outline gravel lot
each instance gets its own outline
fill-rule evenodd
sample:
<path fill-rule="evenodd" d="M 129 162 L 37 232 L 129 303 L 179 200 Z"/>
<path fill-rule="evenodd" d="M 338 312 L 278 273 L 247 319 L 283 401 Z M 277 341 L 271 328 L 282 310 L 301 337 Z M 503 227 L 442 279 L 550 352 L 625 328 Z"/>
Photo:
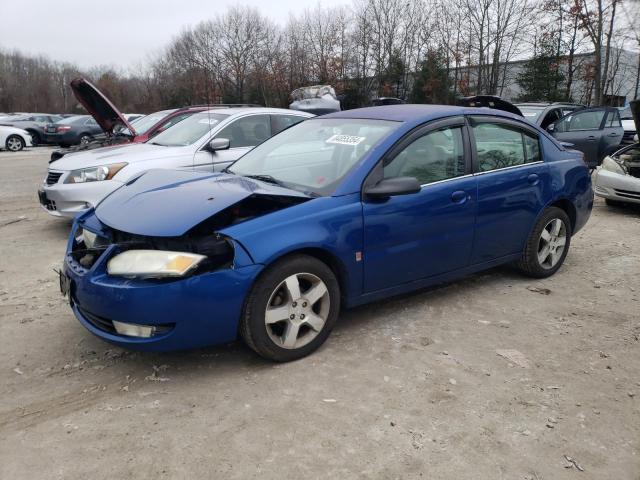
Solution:
<path fill-rule="evenodd" d="M 16 154 L 0 152 L 0 479 L 203 478 L 304 478 L 555 479 L 640 479 L 640 211 L 631 209 L 612 209 L 597 201 L 591 221 L 575 238 L 564 267 L 553 278 L 534 282 L 507 268 L 499 268 L 462 281 L 344 312 L 328 343 L 311 357 L 284 366 L 266 363 L 240 344 L 176 354 L 131 353 L 101 342 L 81 327 L 59 294 L 54 268 L 60 266 L 70 222 L 49 217 L 37 204 L 36 191 L 47 167 L 48 149 L 34 149 Z"/>

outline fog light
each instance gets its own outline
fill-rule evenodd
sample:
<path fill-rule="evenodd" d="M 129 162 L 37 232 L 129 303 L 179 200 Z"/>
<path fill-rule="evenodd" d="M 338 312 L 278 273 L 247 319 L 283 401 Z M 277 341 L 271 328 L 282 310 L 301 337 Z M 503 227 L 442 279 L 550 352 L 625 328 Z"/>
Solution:
<path fill-rule="evenodd" d="M 150 338 L 155 332 L 156 326 L 141 325 L 129 323 L 124 323 L 116 321 L 112 321 L 113 325 L 118 334 L 135 337 Z"/>

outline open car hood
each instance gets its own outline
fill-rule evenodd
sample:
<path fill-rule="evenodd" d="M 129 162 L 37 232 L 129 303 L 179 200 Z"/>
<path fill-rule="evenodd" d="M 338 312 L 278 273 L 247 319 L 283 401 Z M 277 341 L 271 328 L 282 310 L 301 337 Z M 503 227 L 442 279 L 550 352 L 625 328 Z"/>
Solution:
<path fill-rule="evenodd" d="M 133 136 L 137 135 L 135 130 L 120 111 L 114 106 L 110 100 L 91 83 L 84 78 L 80 77 L 71 81 L 70 86 L 75 96 L 88 112 L 108 135 L 113 135 L 116 127 L 120 125 L 129 129 Z"/>
<path fill-rule="evenodd" d="M 303 193 L 252 179 L 230 174 L 154 169 L 136 177 L 107 197 L 96 209 L 96 215 L 101 222 L 114 229 L 132 234 L 155 237 L 178 237 L 204 222 L 213 219 L 211 232 L 253 217 L 300 203 L 312 198 Z"/>
<path fill-rule="evenodd" d="M 477 96 L 462 97 L 459 102 L 462 106 L 471 107 L 483 107 L 506 111 L 507 112 L 521 116 L 523 115 L 519 108 L 507 101 L 500 98 L 501 97 L 490 95 L 475 95 Z"/>

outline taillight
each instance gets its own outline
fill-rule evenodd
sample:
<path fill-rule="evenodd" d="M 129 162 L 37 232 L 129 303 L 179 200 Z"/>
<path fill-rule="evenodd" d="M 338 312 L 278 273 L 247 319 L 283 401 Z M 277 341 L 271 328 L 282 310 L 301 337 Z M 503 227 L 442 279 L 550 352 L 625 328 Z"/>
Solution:
<path fill-rule="evenodd" d="M 58 132 L 63 132 L 68 131 L 72 128 L 69 126 L 60 126 L 55 130 Z"/>

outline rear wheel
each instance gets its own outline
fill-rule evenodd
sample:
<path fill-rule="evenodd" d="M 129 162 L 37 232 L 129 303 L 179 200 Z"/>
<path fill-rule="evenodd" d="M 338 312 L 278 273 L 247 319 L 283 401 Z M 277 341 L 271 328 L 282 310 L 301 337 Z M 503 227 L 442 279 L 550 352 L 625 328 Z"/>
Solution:
<path fill-rule="evenodd" d="M 317 349 L 328 337 L 337 319 L 340 308 L 340 289 L 336 278 L 331 269 L 316 258 L 304 255 L 299 255 L 283 259 L 272 266 L 261 275 L 247 298 L 240 326 L 240 333 L 249 347 L 265 358 L 280 362 L 289 361 L 304 357 Z"/>
<path fill-rule="evenodd" d="M 530 235 L 518 265 L 521 271 L 530 277 L 543 278 L 553 275 L 562 265 L 568 252 L 571 240 L 571 226 L 569 218 L 564 210 L 556 207 L 549 207 L 539 219 Z"/>
<path fill-rule="evenodd" d="M 86 133 L 82 133 L 80 137 L 80 143 L 81 145 L 85 145 L 89 143 L 92 139 L 91 135 L 90 135 Z"/>
<path fill-rule="evenodd" d="M 10 135 L 7 139 L 5 143 L 6 149 L 13 152 L 17 152 L 22 150 L 25 146 L 25 142 L 23 138 L 18 135 Z"/>

